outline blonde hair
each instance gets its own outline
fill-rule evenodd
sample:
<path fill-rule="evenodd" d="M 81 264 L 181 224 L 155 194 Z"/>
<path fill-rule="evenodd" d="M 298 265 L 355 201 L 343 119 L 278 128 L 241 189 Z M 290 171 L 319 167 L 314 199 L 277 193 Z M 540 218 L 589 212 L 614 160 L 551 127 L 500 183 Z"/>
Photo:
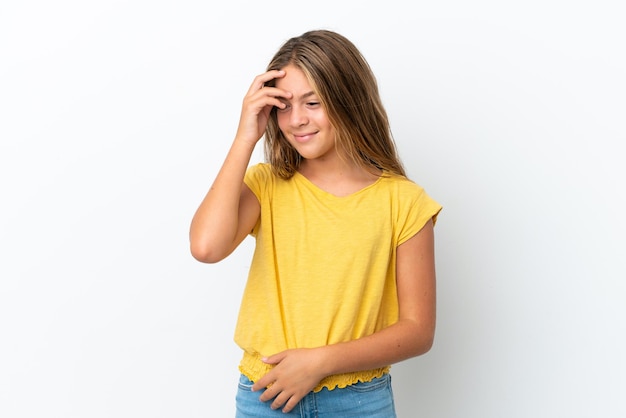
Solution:
<path fill-rule="evenodd" d="M 292 64 L 302 70 L 319 98 L 336 133 L 336 145 L 340 151 L 338 155 L 345 155 L 355 163 L 369 170 L 383 170 L 397 175 L 406 176 L 392 136 L 388 118 L 379 94 L 377 82 L 368 63 L 352 42 L 338 33 L 326 30 L 315 30 L 287 40 L 277 52 L 268 66 L 267 70 L 278 70 Z M 275 173 L 282 178 L 290 178 L 300 166 L 302 158 L 289 143 L 279 128 L 274 107 L 266 129 L 264 147 L 266 160 L 270 163 Z M 268 85 L 276 84 L 273 79 Z"/>

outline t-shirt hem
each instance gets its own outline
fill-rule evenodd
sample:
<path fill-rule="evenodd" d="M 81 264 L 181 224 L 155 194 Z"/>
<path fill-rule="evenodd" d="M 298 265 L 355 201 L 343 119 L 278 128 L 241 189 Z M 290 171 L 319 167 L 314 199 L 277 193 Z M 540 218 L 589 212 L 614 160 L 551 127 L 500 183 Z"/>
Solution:
<path fill-rule="evenodd" d="M 313 392 L 318 392 L 324 389 L 331 390 L 338 388 L 344 388 L 350 385 L 362 382 L 368 382 L 376 378 L 379 378 L 388 373 L 389 373 L 391 366 L 385 366 L 380 368 L 370 370 L 337 374 L 325 377 L 313 390 Z M 271 370 L 273 366 L 265 363 L 261 360 L 261 355 L 244 352 L 244 355 L 239 365 L 239 371 L 254 383 Z"/>

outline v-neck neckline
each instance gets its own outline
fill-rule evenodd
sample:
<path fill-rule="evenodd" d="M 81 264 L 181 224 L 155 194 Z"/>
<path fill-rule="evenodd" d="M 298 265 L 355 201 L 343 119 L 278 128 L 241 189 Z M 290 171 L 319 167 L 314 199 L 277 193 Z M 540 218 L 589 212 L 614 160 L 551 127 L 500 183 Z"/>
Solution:
<path fill-rule="evenodd" d="M 384 171 L 381 175 L 380 175 L 371 183 L 353 192 L 343 196 L 337 195 L 325 190 L 313 182 L 307 177 L 297 170 L 294 175 L 310 188 L 320 194 L 328 196 L 334 199 L 345 200 L 360 194 L 377 185 L 385 175 Z"/>

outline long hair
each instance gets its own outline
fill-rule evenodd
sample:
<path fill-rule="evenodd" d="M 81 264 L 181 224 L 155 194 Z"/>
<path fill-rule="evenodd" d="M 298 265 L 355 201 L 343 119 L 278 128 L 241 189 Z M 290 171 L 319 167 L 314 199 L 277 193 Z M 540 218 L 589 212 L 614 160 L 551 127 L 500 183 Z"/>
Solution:
<path fill-rule="evenodd" d="M 287 40 L 277 52 L 268 66 L 266 70 L 280 70 L 291 64 L 302 70 L 317 95 L 336 133 L 336 146 L 340 156 L 345 156 L 361 167 L 370 170 L 383 170 L 397 175 L 406 176 L 392 136 L 389 121 L 381 100 L 376 79 L 368 63 L 353 43 L 340 34 L 326 30 L 313 30 Z M 266 128 L 264 145 L 265 157 L 277 175 L 286 179 L 292 177 L 300 165 L 302 158 L 286 139 L 278 126 L 276 108 L 273 108 Z M 274 86 L 276 81 L 272 80 L 268 85 Z"/>

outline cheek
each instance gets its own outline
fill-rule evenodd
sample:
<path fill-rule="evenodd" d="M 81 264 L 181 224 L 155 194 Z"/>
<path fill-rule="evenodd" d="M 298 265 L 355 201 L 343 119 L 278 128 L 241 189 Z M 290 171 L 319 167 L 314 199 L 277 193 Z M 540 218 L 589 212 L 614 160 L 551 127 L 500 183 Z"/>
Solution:
<path fill-rule="evenodd" d="M 278 118 L 276 119 L 279 129 L 284 132 L 288 125 L 288 117 L 286 113 L 282 113 L 278 112 L 276 116 Z"/>
<path fill-rule="evenodd" d="M 317 115 L 316 116 L 315 120 L 318 126 L 323 127 L 327 130 L 332 130 L 333 128 L 331 123 L 329 119 L 326 115 L 325 113 L 321 113 Z"/>

